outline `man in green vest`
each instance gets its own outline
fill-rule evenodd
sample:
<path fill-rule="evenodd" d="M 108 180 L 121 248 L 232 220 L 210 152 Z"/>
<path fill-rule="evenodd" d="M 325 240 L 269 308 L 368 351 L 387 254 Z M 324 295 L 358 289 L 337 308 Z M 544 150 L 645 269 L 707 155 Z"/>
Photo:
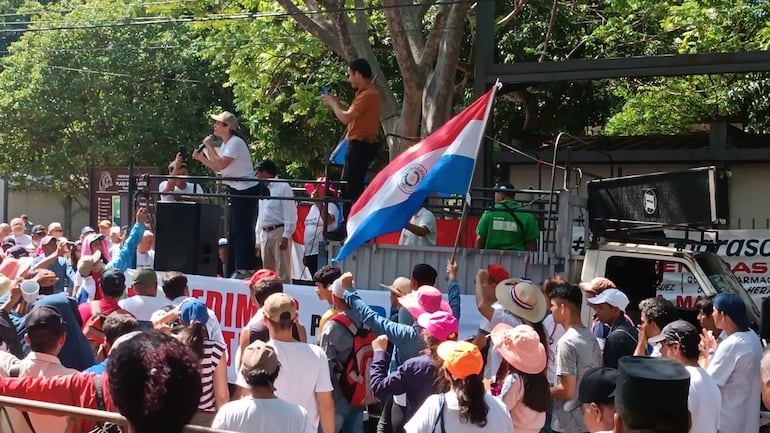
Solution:
<path fill-rule="evenodd" d="M 520 211 L 521 205 L 514 200 L 514 193 L 513 186 L 509 184 L 495 186 L 495 193 L 494 197 L 495 203 L 493 210 L 485 211 L 480 220 L 476 230 L 477 235 L 475 248 L 486 249 L 529 251 L 536 251 L 540 233 L 537 221 L 531 213 L 524 211 Z"/>

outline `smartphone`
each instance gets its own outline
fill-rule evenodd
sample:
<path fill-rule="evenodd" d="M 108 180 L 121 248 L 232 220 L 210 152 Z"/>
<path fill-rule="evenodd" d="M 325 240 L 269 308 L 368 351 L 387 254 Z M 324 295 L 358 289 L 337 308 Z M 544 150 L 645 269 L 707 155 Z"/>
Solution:
<path fill-rule="evenodd" d="M 187 151 L 185 146 L 184 145 L 180 145 L 178 149 L 178 153 L 181 155 L 183 161 L 187 159 Z"/>
<path fill-rule="evenodd" d="M 329 88 L 326 86 L 322 86 L 321 89 L 322 94 L 324 95 L 328 95 L 329 93 Z"/>

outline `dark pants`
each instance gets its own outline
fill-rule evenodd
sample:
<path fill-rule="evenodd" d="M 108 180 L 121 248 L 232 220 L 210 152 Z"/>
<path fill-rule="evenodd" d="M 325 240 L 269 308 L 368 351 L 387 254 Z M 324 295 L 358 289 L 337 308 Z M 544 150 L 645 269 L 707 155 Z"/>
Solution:
<path fill-rule="evenodd" d="M 252 270 L 257 269 L 257 260 L 255 252 L 256 241 L 255 230 L 258 212 L 258 201 L 257 196 L 268 195 L 265 191 L 266 187 L 260 184 L 244 190 L 239 190 L 229 187 L 230 200 L 229 204 L 228 263 L 227 273 L 231 273 L 237 270 Z M 233 195 L 245 196 L 247 197 L 233 197 Z"/>
<path fill-rule="evenodd" d="M 305 266 L 309 269 L 311 280 L 313 276 L 318 269 L 318 254 L 314 254 L 316 255 L 304 256 L 304 262 Z"/>
<path fill-rule="evenodd" d="M 348 141 L 348 146 L 345 158 L 345 163 L 342 173 L 342 180 L 347 181 L 347 185 L 342 186 L 341 197 L 350 201 L 343 205 L 343 215 L 347 218 L 353 203 L 359 198 L 363 191 L 366 174 L 369 166 L 373 161 L 377 155 L 379 143 L 372 143 L 356 140 Z"/>

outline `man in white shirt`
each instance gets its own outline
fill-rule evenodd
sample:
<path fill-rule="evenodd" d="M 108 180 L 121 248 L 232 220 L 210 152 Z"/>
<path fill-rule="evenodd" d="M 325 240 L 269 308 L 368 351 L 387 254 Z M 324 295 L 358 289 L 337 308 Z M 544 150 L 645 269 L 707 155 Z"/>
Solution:
<path fill-rule="evenodd" d="M 256 228 L 256 233 L 260 242 L 263 267 L 277 272 L 284 283 L 291 283 L 292 274 L 291 265 L 291 254 L 292 250 L 291 239 L 297 224 L 297 211 L 295 201 L 289 200 L 260 199 L 259 204 L 259 210 Z M 278 182 L 276 164 L 270 160 L 264 160 L 256 166 L 256 175 L 267 187 L 271 197 L 294 197 L 290 185 L 286 182 Z"/>
<path fill-rule="evenodd" d="M 715 297 L 712 314 L 716 326 L 728 335 L 717 347 L 714 356 L 708 363 L 706 369 L 720 388 L 721 396 L 720 432 L 741 433 L 755 433 L 759 430 L 760 390 L 760 363 L 762 352 L 761 341 L 750 327 L 745 305 L 739 296 L 731 293 L 721 293 Z"/>
<path fill-rule="evenodd" d="M 399 245 L 416 246 L 436 246 L 436 220 L 434 214 L 425 207 L 420 207 L 416 214 L 412 216 L 410 220 L 402 231 L 399 240 Z"/>
<path fill-rule="evenodd" d="M 171 178 L 160 183 L 159 187 L 159 191 L 169 193 L 173 192 L 175 194 L 160 194 L 160 202 L 190 201 L 197 202 L 205 202 L 206 197 L 194 196 L 194 194 L 199 194 L 205 192 L 200 185 L 192 182 L 188 182 L 183 178 Z M 170 163 L 168 168 L 170 176 L 189 176 L 187 164 L 182 158 L 181 154 L 177 154 L 176 159 Z"/>
<path fill-rule="evenodd" d="M 700 338 L 700 332 L 689 322 L 682 320 L 676 320 L 665 326 L 658 335 L 648 339 L 650 343 L 660 343 L 660 355 L 665 358 L 673 359 L 683 365 L 690 375 L 690 381 L 688 399 L 688 408 L 691 414 L 692 422 L 690 432 L 696 433 L 718 433 L 720 421 L 721 399 L 720 390 L 713 378 L 702 368 L 698 365 Z"/>
<path fill-rule="evenodd" d="M 137 246 L 136 259 L 136 268 L 154 268 L 154 257 L 155 253 L 154 246 L 155 242 L 154 233 L 148 230 L 143 233 L 142 239 Z"/>
<path fill-rule="evenodd" d="M 25 225 L 21 218 L 13 218 L 10 223 L 13 237 L 16 245 L 24 247 L 25 249 L 29 249 L 33 244 L 31 236 L 24 233 Z"/>
<path fill-rule="evenodd" d="M 129 312 L 140 322 L 140 326 L 149 324 L 152 318 L 153 313 L 171 304 L 168 300 L 157 296 L 157 276 L 154 270 L 149 268 L 141 268 L 136 271 L 132 278 L 132 286 L 136 294 L 132 296 L 119 301 L 118 305 L 123 309 Z"/>

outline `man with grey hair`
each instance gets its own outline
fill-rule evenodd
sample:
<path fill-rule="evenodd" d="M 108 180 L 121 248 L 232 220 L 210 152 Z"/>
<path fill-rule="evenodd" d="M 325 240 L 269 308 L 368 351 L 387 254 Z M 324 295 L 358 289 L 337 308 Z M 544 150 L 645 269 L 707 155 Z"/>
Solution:
<path fill-rule="evenodd" d="M 671 301 L 663 298 L 655 297 L 642 300 L 639 304 L 641 316 L 639 326 L 638 342 L 633 356 L 642 356 L 649 355 L 655 357 L 661 356 L 660 343 L 648 344 L 648 339 L 658 336 L 664 327 L 679 318 L 676 308 Z"/>

